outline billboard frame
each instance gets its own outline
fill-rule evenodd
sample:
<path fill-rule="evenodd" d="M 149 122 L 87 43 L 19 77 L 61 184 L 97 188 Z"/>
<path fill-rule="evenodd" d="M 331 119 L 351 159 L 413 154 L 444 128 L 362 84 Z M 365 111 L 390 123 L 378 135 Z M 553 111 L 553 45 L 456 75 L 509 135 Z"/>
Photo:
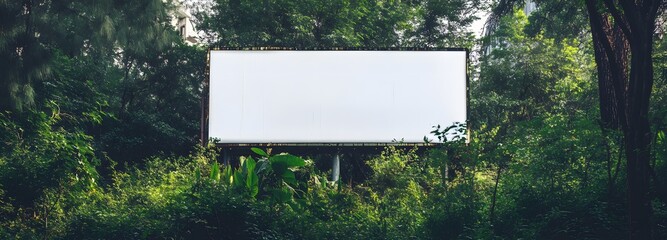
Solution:
<path fill-rule="evenodd" d="M 200 101 L 201 108 L 200 125 L 200 143 L 205 147 L 209 141 L 209 132 L 210 80 L 210 67 L 211 51 L 465 51 L 466 55 L 465 73 L 466 89 L 466 120 L 465 120 L 467 131 L 466 138 L 468 143 L 470 136 L 470 75 L 469 70 L 470 51 L 466 48 L 440 48 L 397 47 L 375 48 L 340 47 L 322 48 L 302 48 L 280 47 L 209 47 L 207 51 L 205 75 L 202 87 L 202 95 Z M 401 142 L 381 143 L 374 143 L 370 142 L 366 143 L 356 142 L 342 143 L 264 143 L 258 142 L 256 143 L 215 143 L 216 147 L 227 148 L 241 148 L 258 147 L 271 148 L 275 147 L 282 148 L 304 148 L 313 147 L 339 149 L 343 147 L 366 148 L 383 148 L 389 146 L 405 148 L 420 147 L 434 147 L 440 145 L 440 142 L 425 143 L 405 143 Z"/>

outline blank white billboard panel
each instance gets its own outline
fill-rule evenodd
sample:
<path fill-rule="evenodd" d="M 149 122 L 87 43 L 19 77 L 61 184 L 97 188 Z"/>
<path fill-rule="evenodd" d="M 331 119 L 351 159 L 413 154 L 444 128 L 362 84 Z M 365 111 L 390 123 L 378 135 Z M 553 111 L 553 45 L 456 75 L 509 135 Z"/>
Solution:
<path fill-rule="evenodd" d="M 431 133 L 433 125 L 450 126 L 453 122 L 466 122 L 466 51 L 285 51 L 215 50 L 210 53 L 209 137 L 216 138 L 222 143 L 390 143 L 394 140 L 402 140 L 407 143 L 423 143 L 424 135 L 433 140 Z"/>

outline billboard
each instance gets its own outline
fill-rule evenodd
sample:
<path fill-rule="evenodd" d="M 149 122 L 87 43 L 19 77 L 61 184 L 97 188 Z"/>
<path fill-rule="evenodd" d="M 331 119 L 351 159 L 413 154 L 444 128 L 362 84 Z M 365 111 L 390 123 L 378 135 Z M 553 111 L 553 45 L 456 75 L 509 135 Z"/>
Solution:
<path fill-rule="evenodd" d="M 390 143 L 398 141 L 405 143 L 424 143 L 424 137 L 434 139 L 430 133 L 436 125 L 446 126 L 467 120 L 467 52 L 463 50 L 384 51 L 346 50 L 306 51 L 292 50 L 210 50 L 209 60 L 208 137 L 218 139 L 220 143 L 237 144 L 267 144 Z"/>

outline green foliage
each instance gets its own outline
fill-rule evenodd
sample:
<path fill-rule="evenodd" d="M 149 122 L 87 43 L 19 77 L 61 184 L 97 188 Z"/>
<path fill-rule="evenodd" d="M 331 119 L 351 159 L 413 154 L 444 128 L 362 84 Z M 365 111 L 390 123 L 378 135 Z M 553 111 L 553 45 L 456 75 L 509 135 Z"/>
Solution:
<path fill-rule="evenodd" d="M 261 150 L 259 149 L 253 149 L 253 152 L 258 153 L 264 157 L 257 162 L 256 174 L 254 171 L 252 178 L 256 179 L 260 178 L 265 185 L 262 189 L 262 192 L 269 194 L 273 202 L 283 203 L 291 201 L 292 197 L 296 191 L 298 184 L 295 173 L 292 169 L 305 166 L 305 160 L 295 156 L 287 154 L 282 154 L 270 156 Z M 255 163 L 253 158 L 249 158 L 242 162 L 248 166 L 248 162 L 252 163 L 252 169 L 255 169 Z M 247 171 L 252 171 L 250 166 Z"/>
<path fill-rule="evenodd" d="M 198 26 L 209 35 L 208 41 L 219 46 L 232 47 L 264 46 L 305 48 L 324 47 L 404 47 L 408 46 L 425 47 L 443 46 L 472 47 L 473 35 L 467 28 L 476 18 L 474 14 L 481 8 L 481 1 L 444 0 L 436 1 L 393 1 L 379 0 L 357 1 L 341 0 L 325 1 L 309 0 L 305 1 L 283 0 L 273 0 L 261 2 L 250 1 L 216 0 L 211 13 L 207 11 L 201 12 L 197 15 L 201 22 Z"/>
<path fill-rule="evenodd" d="M 80 1 L 0 1 L 0 92 L 0 178 L 0 239 L 617 239 L 628 234 L 622 140 L 619 133 L 600 128 L 591 45 L 580 7 L 577 2 L 537 1 L 542 8 L 527 17 L 520 10 L 502 19 L 493 35 L 484 40 L 495 42 L 479 60 L 470 83 L 470 123 L 433 128 L 440 145 L 423 155 L 417 149 L 403 150 L 391 147 L 351 167 L 349 171 L 371 171 L 363 177 L 332 182 L 314 160 L 252 147 L 254 155 L 232 160 L 233 164 L 219 164 L 216 148 L 195 148 L 199 128 L 201 81 L 205 76 L 206 47 L 185 46 L 168 27 L 170 5 L 158 0 L 124 1 L 99 1 L 93 4 Z M 420 1 L 298 1 L 286 0 L 250 1 L 218 0 L 211 12 L 199 12 L 200 28 L 209 35 L 208 41 L 223 46 L 346 47 L 449 46 L 473 48 L 475 41 L 468 29 L 483 1 L 442 0 Z M 652 129 L 651 191 L 655 236 L 659 239 L 667 237 L 667 161 L 667 113 L 664 107 L 667 99 L 667 38 L 657 38 L 654 57 L 655 79 L 650 117 Z"/>
<path fill-rule="evenodd" d="M 237 168 L 218 165 L 214 149 L 200 149 L 188 157 L 164 159 L 154 158 L 141 168 L 132 168 L 122 172 L 114 172 L 109 186 L 93 189 L 50 191 L 38 203 L 50 209 L 48 226 L 41 227 L 33 234 L 57 239 L 84 238 L 195 238 L 210 237 L 226 239 L 251 238 L 290 239 L 296 238 L 363 239 L 380 239 L 391 238 L 406 239 L 427 237 L 426 222 L 438 215 L 429 210 L 439 205 L 438 198 L 432 194 L 440 184 L 437 169 L 418 159 L 415 153 L 389 149 L 380 157 L 369 162 L 377 174 L 362 185 L 351 187 L 328 182 L 323 174 L 314 169 L 309 161 L 287 154 L 267 155 L 257 161 L 250 157 L 245 157 Z M 27 224 L 35 220 L 27 219 L 17 223 Z M 202 172 L 208 173 L 206 177 L 202 177 Z M 31 229 L 25 225 L 22 229 Z"/>
<path fill-rule="evenodd" d="M 66 187 L 74 189 L 96 189 L 98 174 L 95 168 L 99 163 L 93 150 L 91 137 L 79 131 L 69 132 L 58 126 L 61 120 L 61 114 L 58 110 L 56 105 L 53 105 L 52 111 L 49 115 L 45 112 L 26 112 L 24 116 L 30 121 L 19 125 L 11 120 L 10 114 L 0 112 L 0 127 L 3 133 L 0 157 L 0 177 L 5 193 L 5 198 L 19 206 L 29 206 L 36 200 L 43 195 L 45 190 L 51 188 Z"/>
<path fill-rule="evenodd" d="M 530 21 L 524 30 L 529 35 L 533 36 L 537 34 L 544 34 L 546 37 L 551 38 L 558 42 L 565 39 L 576 39 L 590 37 L 587 33 L 589 25 L 585 4 L 581 1 L 553 0 L 544 1 L 544 0 L 533 1 L 538 7 L 528 17 Z"/>
<path fill-rule="evenodd" d="M 557 42 L 538 33 L 534 36 L 527 36 L 523 30 L 528 23 L 526 16 L 520 11 L 516 11 L 515 15 L 504 17 L 497 31 L 488 40 L 496 43 L 491 48 L 490 54 L 482 60 L 480 81 L 473 85 L 474 91 L 482 93 L 471 102 L 477 106 L 472 119 L 479 120 L 478 125 L 486 123 L 494 125 L 528 119 L 555 111 L 564 111 L 571 115 L 581 112 L 595 105 L 597 99 L 592 98 L 597 92 L 592 87 L 591 74 L 593 70 L 592 57 L 577 48 L 582 43 L 574 39 L 567 39 Z"/>
<path fill-rule="evenodd" d="M 106 51 L 112 54 L 117 46 L 128 52 L 142 53 L 147 46 L 168 46 L 169 32 L 164 29 L 169 18 L 166 4 L 159 0 L 150 0 L 118 2 L 108 0 L 96 1 L 94 5 L 86 1 L 40 1 L 0 1 L 0 27 L 3 31 L 3 36 L 0 42 L 0 84 L 0 111 L 17 110 L 35 106 L 35 85 L 48 80 L 53 76 L 54 66 L 59 63 L 52 58 L 58 50 L 69 56 L 76 56 L 85 53 L 89 54 L 99 51 Z"/>
<path fill-rule="evenodd" d="M 167 155 L 175 153 L 186 154 L 195 142 L 199 124 L 189 118 L 199 115 L 200 82 L 204 72 L 205 50 L 195 47 L 185 46 L 171 26 L 173 3 L 157 0 L 147 0 L 118 2 L 103 0 L 91 4 L 85 1 L 0 1 L 1 24 L 3 35 L 0 45 L 0 111 L 45 110 L 50 101 L 56 102 L 63 117 L 61 124 L 67 131 L 83 131 L 95 138 L 95 145 L 99 155 L 106 155 L 122 163 L 137 161 L 159 153 Z"/>
<path fill-rule="evenodd" d="M 178 238 L 201 238 L 207 236 L 217 236 L 224 239 L 247 238 L 261 234 L 249 231 L 254 227 L 259 227 L 259 217 L 255 211 L 262 209 L 262 206 L 255 203 L 249 198 L 238 195 L 232 190 L 230 185 L 222 184 L 215 180 L 215 170 L 218 165 L 214 164 L 215 154 L 210 151 L 200 150 L 197 154 L 184 158 L 151 160 L 144 169 L 134 169 L 126 173 L 118 172 L 114 174 L 113 187 L 109 189 L 99 201 L 77 207 L 70 218 L 64 223 L 67 231 L 63 238 L 151 238 L 172 236 Z M 195 173 L 203 170 L 212 172 L 212 179 L 198 177 Z"/>
<path fill-rule="evenodd" d="M 113 159 L 120 162 L 135 163 L 145 158 L 159 154 L 169 155 L 174 154 L 185 155 L 198 140 L 199 128 L 201 82 L 204 77 L 206 53 L 204 49 L 179 43 L 167 49 L 159 50 L 153 49 L 148 55 L 139 57 L 124 69 L 116 69 L 116 74 L 122 74 L 113 78 L 115 87 L 104 91 L 104 95 L 109 104 L 108 111 L 113 111 L 115 118 L 104 118 L 104 124 L 99 127 L 100 134 L 96 139 L 101 148 Z"/>
<path fill-rule="evenodd" d="M 405 153 L 390 147 L 377 158 L 370 160 L 369 164 L 373 170 L 374 174 L 365 184 L 370 188 L 369 195 L 371 205 L 376 205 L 382 228 L 382 236 L 399 239 L 424 238 L 424 223 L 426 219 L 426 210 L 430 208 L 427 201 L 428 196 L 427 191 L 439 182 L 434 179 L 435 174 L 431 168 L 423 163 L 421 159 L 412 151 Z"/>

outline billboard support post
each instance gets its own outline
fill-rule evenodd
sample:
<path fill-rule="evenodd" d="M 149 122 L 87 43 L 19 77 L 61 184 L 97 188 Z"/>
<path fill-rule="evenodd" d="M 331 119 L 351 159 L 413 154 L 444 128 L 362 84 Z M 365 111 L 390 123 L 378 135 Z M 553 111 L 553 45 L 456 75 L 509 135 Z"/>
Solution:
<path fill-rule="evenodd" d="M 223 162 L 225 165 L 229 165 L 231 162 L 231 157 L 230 152 L 228 148 L 224 148 L 223 151 Z"/>
<path fill-rule="evenodd" d="M 337 151 L 333 158 L 332 165 L 332 180 L 333 182 L 337 182 L 339 180 L 340 172 L 340 151 Z"/>
<path fill-rule="evenodd" d="M 208 130 L 209 122 L 208 123 L 209 115 L 209 103 L 210 91 L 209 87 L 210 83 L 210 50 L 207 54 L 207 67 L 205 71 L 205 78 L 202 84 L 201 103 L 201 107 L 200 112 L 201 110 L 200 127 L 200 140 L 201 146 L 206 147 L 208 146 L 209 136 Z"/>

